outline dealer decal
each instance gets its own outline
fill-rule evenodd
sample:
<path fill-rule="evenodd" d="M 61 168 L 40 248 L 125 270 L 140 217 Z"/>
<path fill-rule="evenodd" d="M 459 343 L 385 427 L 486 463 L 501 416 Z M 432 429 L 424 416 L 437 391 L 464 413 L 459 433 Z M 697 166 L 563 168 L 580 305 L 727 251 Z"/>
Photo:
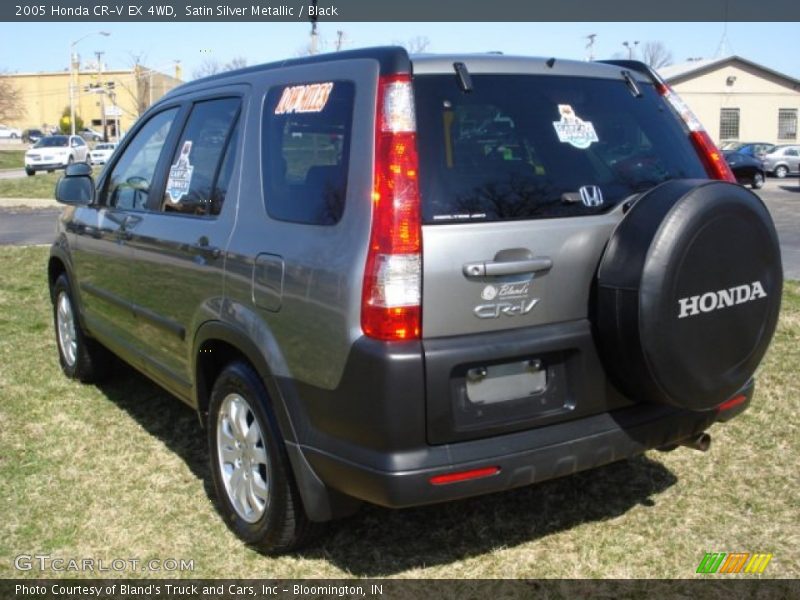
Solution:
<path fill-rule="evenodd" d="M 560 142 L 564 143 L 568 143 L 574 147 L 581 149 L 585 149 L 589 147 L 591 143 L 599 141 L 593 125 L 590 121 L 584 121 L 576 115 L 571 105 L 559 104 L 558 109 L 561 116 L 560 121 L 552 122 Z"/>
<path fill-rule="evenodd" d="M 334 84 L 330 82 L 295 86 L 285 88 L 274 112 L 275 115 L 294 113 L 313 113 L 320 112 L 325 108 Z"/>
<path fill-rule="evenodd" d="M 168 180 L 166 186 L 166 192 L 171 203 L 176 204 L 189 192 L 193 172 L 194 168 L 191 164 L 189 158 L 192 146 L 192 141 L 188 140 L 184 142 L 179 156 L 175 164 L 170 167 Z"/>

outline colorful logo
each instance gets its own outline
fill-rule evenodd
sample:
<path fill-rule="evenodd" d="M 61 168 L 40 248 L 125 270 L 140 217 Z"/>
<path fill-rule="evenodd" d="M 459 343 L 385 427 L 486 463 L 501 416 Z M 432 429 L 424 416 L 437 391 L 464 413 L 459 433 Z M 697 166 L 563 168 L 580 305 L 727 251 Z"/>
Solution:
<path fill-rule="evenodd" d="M 697 568 L 696 573 L 709 574 L 719 573 L 723 574 L 746 573 L 763 573 L 773 556 L 772 554 L 762 553 L 744 553 L 706 553 Z"/>

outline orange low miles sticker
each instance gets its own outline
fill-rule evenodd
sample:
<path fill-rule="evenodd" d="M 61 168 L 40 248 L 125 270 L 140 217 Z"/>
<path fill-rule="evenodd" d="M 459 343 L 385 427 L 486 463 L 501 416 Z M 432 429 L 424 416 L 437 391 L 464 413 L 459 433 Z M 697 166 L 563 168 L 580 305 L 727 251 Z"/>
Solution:
<path fill-rule="evenodd" d="M 306 113 L 321 112 L 326 105 L 333 87 L 332 82 L 295 86 L 285 88 L 276 108 L 273 114 Z"/>

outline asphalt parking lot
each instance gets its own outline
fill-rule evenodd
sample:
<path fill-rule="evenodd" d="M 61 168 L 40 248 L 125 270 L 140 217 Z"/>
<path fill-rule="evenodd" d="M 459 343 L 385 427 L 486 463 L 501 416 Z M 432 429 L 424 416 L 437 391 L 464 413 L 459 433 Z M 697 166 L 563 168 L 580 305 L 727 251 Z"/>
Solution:
<path fill-rule="evenodd" d="M 785 278 L 800 280 L 800 182 L 797 177 L 781 179 L 769 179 L 763 189 L 756 191 L 768 207 L 775 222 L 781 245 Z M 53 202 L 51 206 L 45 208 L 17 207 L 0 208 L 0 245 L 17 245 L 48 244 L 52 242 L 55 229 L 55 222 L 59 212 L 58 205 Z"/>

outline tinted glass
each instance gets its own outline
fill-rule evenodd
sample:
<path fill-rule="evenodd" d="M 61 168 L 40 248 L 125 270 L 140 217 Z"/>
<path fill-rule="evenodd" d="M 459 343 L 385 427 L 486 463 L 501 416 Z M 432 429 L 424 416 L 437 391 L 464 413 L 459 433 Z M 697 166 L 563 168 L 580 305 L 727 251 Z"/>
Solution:
<path fill-rule="evenodd" d="M 137 133 L 116 164 L 109 178 L 107 205 L 129 210 L 145 210 L 151 184 L 153 180 L 156 167 L 171 126 L 177 113 L 177 107 L 159 113 L 151 118 Z"/>
<path fill-rule="evenodd" d="M 220 212 L 226 197 L 232 176 L 237 152 L 239 133 L 239 123 L 237 122 L 228 142 L 219 173 L 211 196 L 210 209 L 211 215 L 218 215 Z"/>
<path fill-rule="evenodd" d="M 68 136 L 51 136 L 40 139 L 34 146 L 34 148 L 49 147 L 66 147 L 68 144 Z"/>
<path fill-rule="evenodd" d="M 239 112 L 240 98 L 222 98 L 195 103 L 170 163 L 170 168 L 161 205 L 164 212 L 177 212 L 201 216 L 210 214 L 210 208 L 213 186 L 233 123 Z"/>
<path fill-rule="evenodd" d="M 319 225 L 331 225 L 337 223 L 343 213 L 346 194 L 354 97 L 354 84 L 338 81 L 333 83 L 326 101 L 310 107 L 306 112 L 290 112 L 278 107 L 289 85 L 271 90 L 265 101 L 262 129 L 262 170 L 265 202 L 269 214 L 276 219 Z"/>
<path fill-rule="evenodd" d="M 487 75 L 473 74 L 474 91 L 466 94 L 460 90 L 455 75 L 422 75 L 414 78 L 420 165 L 420 179 L 424 223 L 507 220 L 588 215 L 604 212 L 631 195 L 646 190 L 666 180 L 678 178 L 706 178 L 706 174 L 678 118 L 650 84 L 638 83 L 643 96 L 635 98 L 624 81 L 550 76 Z"/>

